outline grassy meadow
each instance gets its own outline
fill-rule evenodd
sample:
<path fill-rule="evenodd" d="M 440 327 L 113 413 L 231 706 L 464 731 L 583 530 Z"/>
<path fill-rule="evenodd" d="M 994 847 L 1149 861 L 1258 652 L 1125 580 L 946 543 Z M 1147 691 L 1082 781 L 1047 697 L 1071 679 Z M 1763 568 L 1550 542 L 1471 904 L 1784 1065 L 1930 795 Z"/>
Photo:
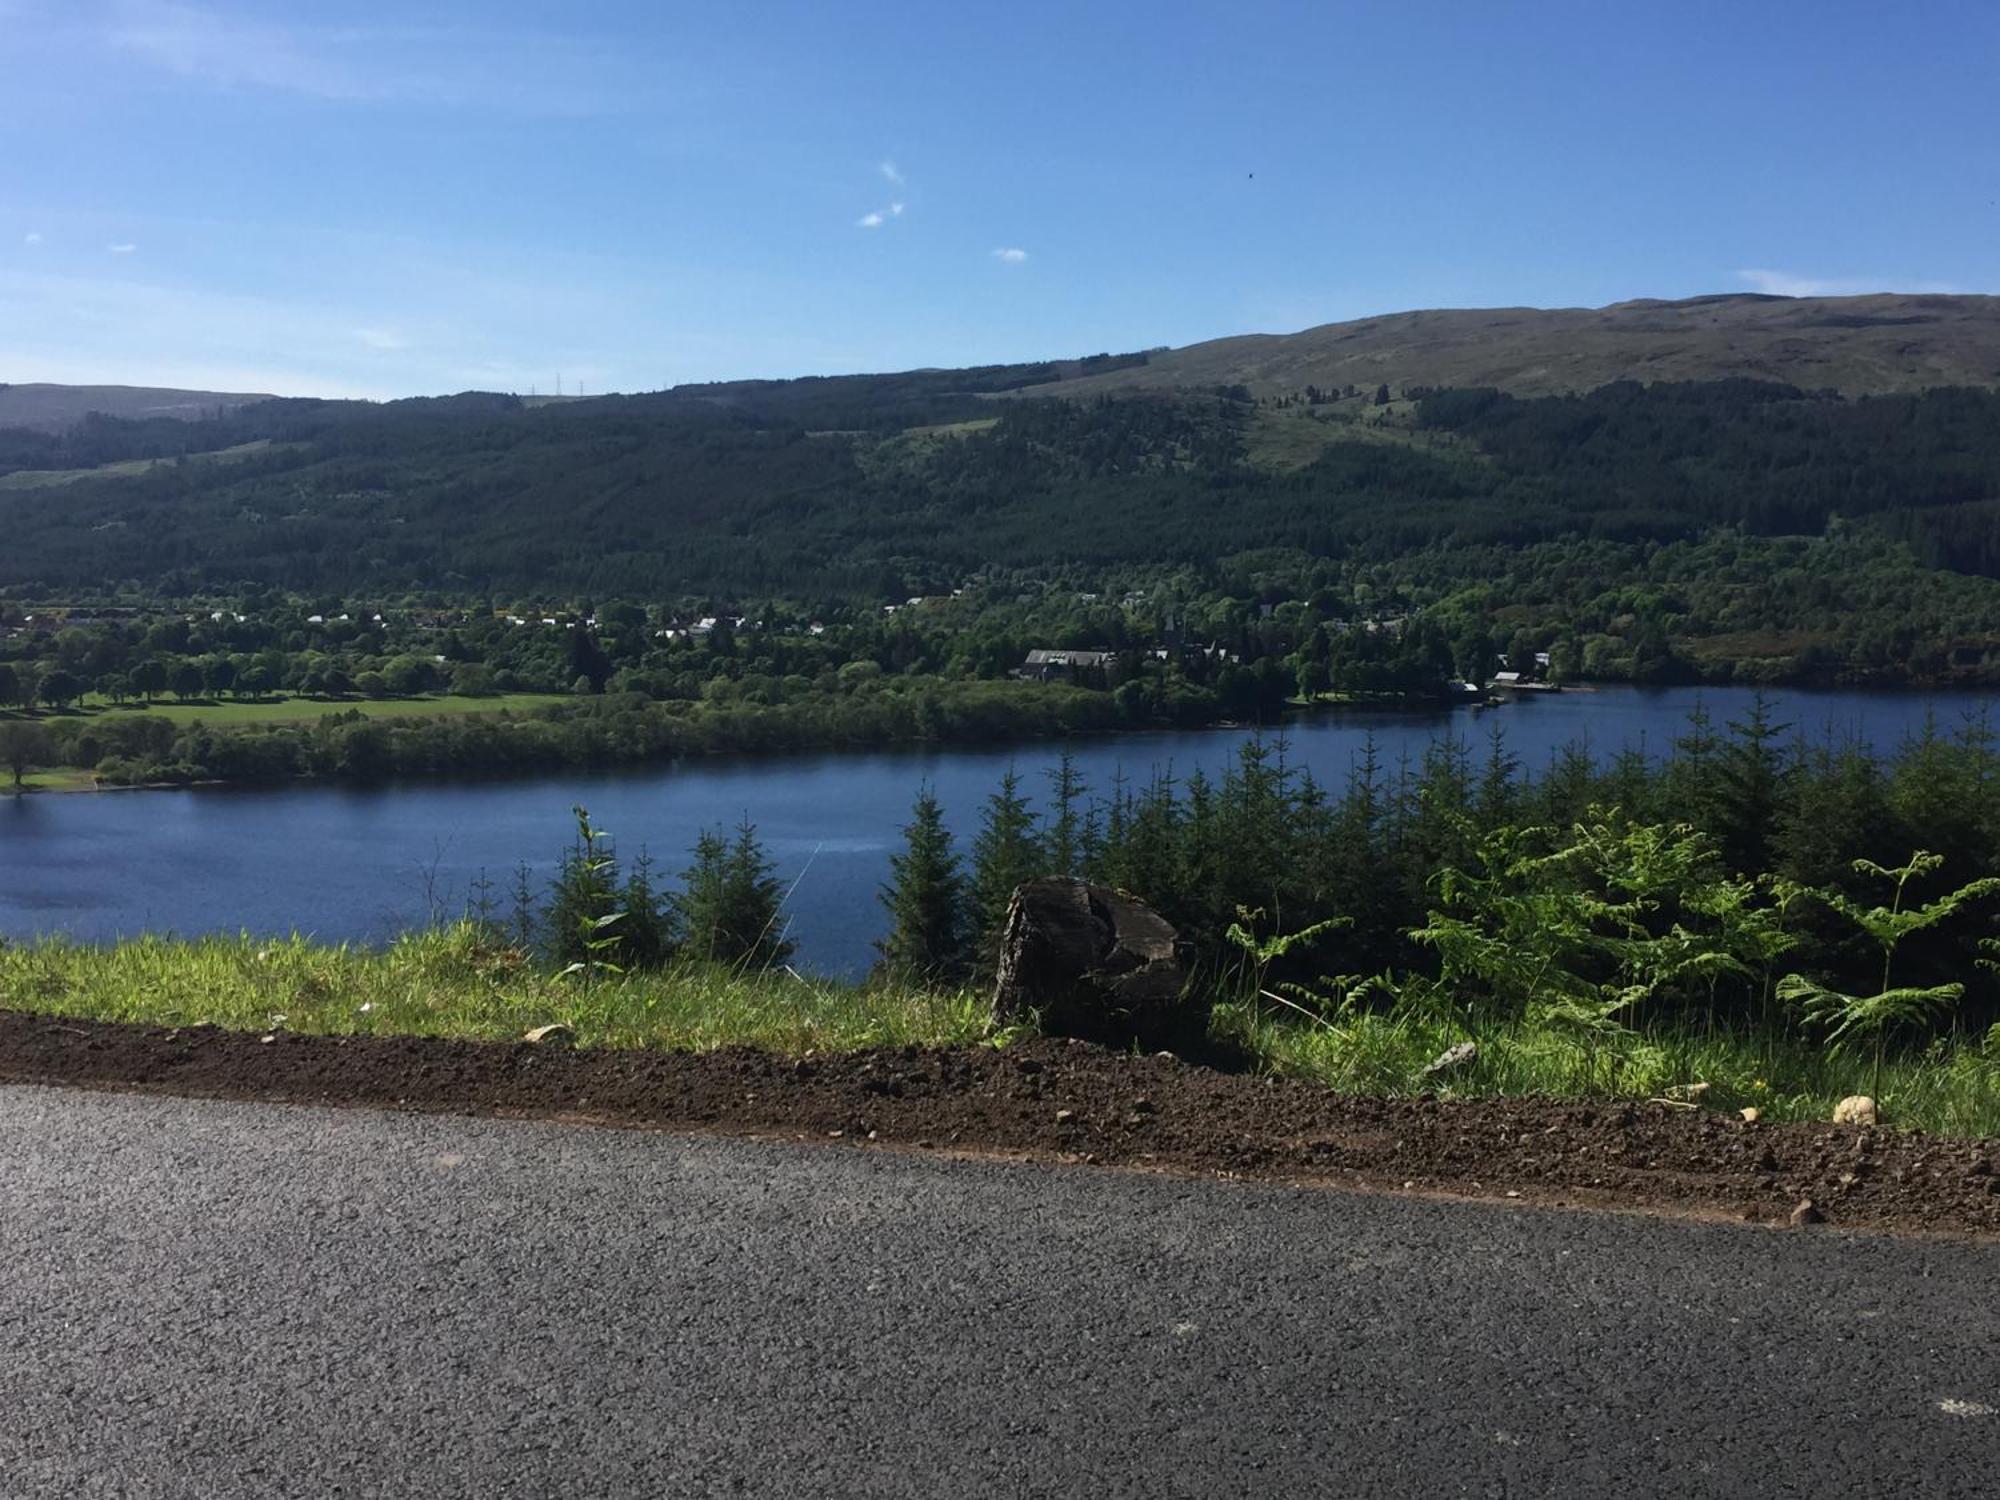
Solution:
<path fill-rule="evenodd" d="M 55 767 L 26 771 L 18 789 L 11 775 L 0 771 L 0 797 L 18 791 L 59 792 L 93 790 L 96 784 L 92 771 L 77 768 Z"/>
<path fill-rule="evenodd" d="M 149 705 L 115 704 L 98 694 L 87 695 L 78 710 L 43 711 L 42 718 L 148 715 L 177 724 L 202 723 L 228 727 L 267 723 L 309 723 L 327 715 L 357 712 L 369 718 L 427 718 L 528 711 L 571 700 L 566 695 L 547 693 L 512 693 L 475 697 L 448 694 L 376 699 L 361 697 L 334 698 L 275 695 L 251 699 L 156 700 Z"/>

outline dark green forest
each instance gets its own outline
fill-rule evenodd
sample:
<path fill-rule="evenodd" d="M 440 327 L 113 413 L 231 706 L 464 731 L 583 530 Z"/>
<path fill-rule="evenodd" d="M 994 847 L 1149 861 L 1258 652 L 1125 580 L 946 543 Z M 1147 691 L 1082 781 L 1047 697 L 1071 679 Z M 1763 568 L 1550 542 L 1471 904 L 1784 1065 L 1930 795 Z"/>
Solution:
<path fill-rule="evenodd" d="M 92 421 L 68 434 L 0 434 L 0 472 L 71 471 L 131 459 L 161 460 L 146 473 L 14 487 L 0 476 L 0 586 L 56 592 L 131 582 L 174 596 L 255 582 L 295 590 L 559 590 L 638 597 L 685 593 L 900 598 L 952 586 L 976 569 L 1143 563 L 1200 566 L 1261 549 L 1356 562 L 1388 561 L 1426 548 L 1531 547 L 1575 539 L 1643 547 L 1716 536 L 1818 538 L 1852 528 L 1907 548 L 1918 565 L 1989 575 L 2000 556 L 2000 394 L 1960 389 L 1854 399 L 1747 381 L 1603 388 L 1584 396 L 1522 399 L 1491 391 L 1414 392 L 1380 409 L 1364 398 L 1295 412 L 1230 391 L 1072 401 L 1048 397 L 1065 366 L 712 386 L 552 405 L 481 394 L 385 404 L 269 401 L 207 423 Z M 1308 434 L 1318 451 L 1304 464 L 1267 462 L 1263 436 L 1276 418 Z M 251 444 L 224 463 L 199 456 Z"/>

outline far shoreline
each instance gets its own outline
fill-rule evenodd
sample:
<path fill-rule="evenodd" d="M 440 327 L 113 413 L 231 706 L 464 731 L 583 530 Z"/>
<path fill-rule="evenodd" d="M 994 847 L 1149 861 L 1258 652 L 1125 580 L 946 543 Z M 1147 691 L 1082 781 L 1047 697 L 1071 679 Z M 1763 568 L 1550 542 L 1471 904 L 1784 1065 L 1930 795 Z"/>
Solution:
<path fill-rule="evenodd" d="M 893 739 L 851 744 L 806 744 L 762 749 L 710 749 L 606 764 L 454 769 L 362 779 L 307 774 L 265 779 L 202 778 L 184 781 L 104 782 L 83 768 L 37 767 L 29 775 L 58 778 L 57 784 L 0 787 L 0 795 L 17 799 L 34 796 L 153 791 L 257 792 L 314 788 L 365 790 L 407 787 L 495 784 L 566 775 L 615 776 L 643 774 L 683 764 L 709 764 L 730 760 L 759 763 L 811 756 L 858 756 L 909 751 L 974 752 L 1008 746 L 1033 747 L 1168 735 L 1234 733 L 1282 737 L 1291 726 L 1311 726 L 1337 716 L 1420 715 L 1445 721 L 1462 712 L 1478 722 L 1491 710 L 1520 706 L 1539 700 L 1631 696 L 1642 699 L 1664 694 L 1763 693 L 1768 697 L 1850 695 L 1888 702 L 1917 702 L 1949 697 L 2000 706 L 2000 687 L 1848 687 L 1794 684 L 1646 683 L 1584 681 L 1562 684 L 1560 689 L 1517 693 L 1502 687 L 1495 698 L 1436 699 L 1427 695 L 1312 704 L 1290 703 L 1276 722 L 1224 719 L 1196 725 L 1150 724 L 983 740 Z"/>

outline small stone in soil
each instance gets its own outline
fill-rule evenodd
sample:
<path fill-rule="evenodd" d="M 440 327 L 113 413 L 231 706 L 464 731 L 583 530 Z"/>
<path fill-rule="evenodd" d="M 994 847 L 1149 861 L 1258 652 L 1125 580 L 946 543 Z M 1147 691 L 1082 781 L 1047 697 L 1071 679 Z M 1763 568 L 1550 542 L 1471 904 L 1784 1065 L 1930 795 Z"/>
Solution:
<path fill-rule="evenodd" d="M 1055 1122 L 1058 1126 L 1073 1123 L 1076 1117 L 1074 1110 L 1060 1109 L 1055 1114 Z"/>
<path fill-rule="evenodd" d="M 1812 1200 L 1804 1198 L 1793 1210 L 1790 1216 L 1790 1224 L 1794 1227 L 1802 1227 L 1823 1222 L 1823 1215 Z"/>

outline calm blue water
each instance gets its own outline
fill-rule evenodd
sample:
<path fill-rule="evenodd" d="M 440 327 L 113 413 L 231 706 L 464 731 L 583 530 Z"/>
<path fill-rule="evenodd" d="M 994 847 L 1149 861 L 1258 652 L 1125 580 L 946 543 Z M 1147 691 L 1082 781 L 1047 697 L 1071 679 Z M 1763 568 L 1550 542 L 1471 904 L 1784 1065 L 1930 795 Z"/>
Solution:
<path fill-rule="evenodd" d="M 976 827 L 982 802 L 1011 762 L 1038 796 L 1057 745 L 688 762 L 631 772 L 453 784 L 415 783 L 365 790 L 315 786 L 268 790 L 210 789 L 0 797 L 0 934 L 20 938 L 56 933 L 97 941 L 144 931 L 285 933 L 294 929 L 330 939 L 379 940 L 425 915 L 427 891 L 458 907 L 482 872 L 502 888 L 521 859 L 545 877 L 573 832 L 569 807 L 581 801 L 627 856 L 645 846 L 672 876 L 701 828 L 751 818 L 793 892 L 788 913 L 804 967 L 851 975 L 866 969 L 883 922 L 876 895 L 919 783 L 934 783 L 963 847 Z M 1288 757 L 1337 789 L 1371 733 L 1386 767 L 1450 731 L 1479 744 L 1495 724 L 1527 767 L 1539 770 L 1562 745 L 1583 739 L 1601 759 L 1633 746 L 1658 754 L 1681 732 L 1698 695 L 1720 724 L 1748 708 L 1748 689 L 1614 689 L 1554 696 L 1475 714 L 1335 713 L 1290 728 Z M 1991 701 L 1963 694 L 1937 697 L 1791 692 L 1773 695 L 1781 719 L 1815 738 L 1828 733 L 1891 749 L 1931 714 L 1947 730 Z M 1119 771 L 1140 784 L 1156 769 L 1221 771 L 1247 732 L 1207 731 L 1085 740 L 1072 747 L 1090 787 L 1104 789 Z"/>

